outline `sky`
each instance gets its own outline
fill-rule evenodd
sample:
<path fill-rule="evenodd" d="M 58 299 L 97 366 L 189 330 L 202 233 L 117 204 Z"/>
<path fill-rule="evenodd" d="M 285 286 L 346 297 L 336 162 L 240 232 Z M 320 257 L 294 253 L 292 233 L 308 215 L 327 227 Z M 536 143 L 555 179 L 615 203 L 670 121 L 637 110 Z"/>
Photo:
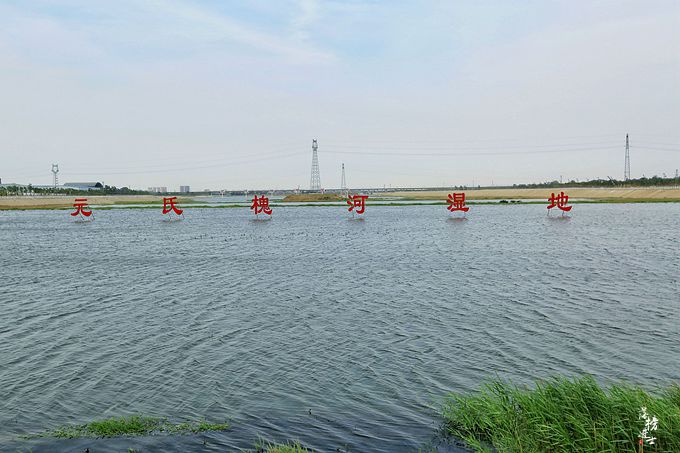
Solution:
<path fill-rule="evenodd" d="M 255 0 L 126 0 L 108 1 L 86 0 L 0 0 L 0 177 L 4 183 L 50 184 L 52 163 L 59 163 L 59 182 L 100 181 L 112 186 L 138 188 L 189 185 L 194 190 L 288 189 L 309 187 L 313 139 L 318 139 L 321 181 L 323 188 L 339 188 L 343 162 L 349 188 L 481 185 L 499 185 L 612 177 L 623 179 L 626 133 L 630 134 L 631 176 L 673 175 L 680 166 L 680 0 L 557 1 Z"/>

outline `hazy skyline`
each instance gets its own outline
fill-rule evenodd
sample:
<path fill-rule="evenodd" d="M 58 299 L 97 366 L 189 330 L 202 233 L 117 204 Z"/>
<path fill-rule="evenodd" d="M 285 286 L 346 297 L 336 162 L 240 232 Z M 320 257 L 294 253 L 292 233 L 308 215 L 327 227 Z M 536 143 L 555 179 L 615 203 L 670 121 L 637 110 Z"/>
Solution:
<path fill-rule="evenodd" d="M 623 178 L 625 133 L 631 134 L 631 177 L 673 174 L 680 165 L 680 1 L 527 2 L 318 0 L 277 1 L 255 0 L 237 2 L 154 0 L 103 2 L 76 0 L 54 1 L 0 1 L 0 176 L 3 182 L 50 184 L 52 163 L 60 164 L 60 181 L 96 181 L 137 188 L 190 185 L 192 189 L 309 188 L 312 138 L 318 139 L 322 187 L 339 188 L 341 162 L 345 163 L 349 187 L 507 184 L 560 179 Z"/>

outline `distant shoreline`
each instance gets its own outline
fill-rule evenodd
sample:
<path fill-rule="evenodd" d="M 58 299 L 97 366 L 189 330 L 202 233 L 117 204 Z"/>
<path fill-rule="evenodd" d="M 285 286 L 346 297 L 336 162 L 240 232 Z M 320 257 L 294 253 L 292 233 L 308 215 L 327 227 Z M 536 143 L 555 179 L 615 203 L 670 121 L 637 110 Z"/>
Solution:
<path fill-rule="evenodd" d="M 413 191 L 376 193 L 371 196 L 367 203 L 389 205 L 407 205 L 406 201 L 432 201 L 434 205 L 439 202 L 444 203 L 449 192 L 466 192 L 466 202 L 471 204 L 492 200 L 547 200 L 552 193 L 564 192 L 576 203 L 634 203 L 657 202 L 680 202 L 680 188 L 586 188 L 573 188 L 487 189 L 436 191 Z M 48 196 L 0 196 L 0 210 L 19 210 L 64 209 L 71 208 L 75 198 L 82 197 L 87 198 L 90 205 L 97 205 L 104 208 L 125 207 L 120 205 L 140 205 L 128 207 L 148 207 L 148 205 L 162 205 L 163 195 L 52 195 Z M 338 194 L 305 194 L 296 196 L 288 196 L 280 206 L 321 206 L 313 202 L 343 201 Z M 198 207 L 204 207 L 199 199 L 204 197 L 178 197 L 178 205 L 189 205 L 194 204 Z M 216 204 L 209 207 L 233 207 L 230 205 Z M 391 199 L 398 199 L 401 203 L 390 203 Z"/>
<path fill-rule="evenodd" d="M 680 187 L 646 187 L 614 188 L 562 187 L 560 188 L 508 188 L 498 189 L 490 188 L 466 190 L 451 190 L 450 192 L 465 192 L 467 201 L 482 200 L 513 199 L 521 200 L 526 199 L 547 199 L 553 193 L 565 192 L 570 198 L 606 202 L 659 202 L 680 201 Z M 421 200 L 444 200 L 449 192 L 444 191 L 407 191 L 403 192 L 393 192 L 381 193 L 380 197 L 399 197 L 404 199 Z"/>
<path fill-rule="evenodd" d="M 162 205 L 163 201 L 163 196 L 159 195 L 49 195 L 45 196 L 40 195 L 36 196 L 4 196 L 0 197 L 0 210 L 27 209 L 59 209 L 72 208 L 75 198 L 87 198 L 89 205 L 100 205 L 111 206 L 123 204 L 146 204 L 157 203 Z M 178 197 L 178 203 L 193 203 L 192 197 Z"/>

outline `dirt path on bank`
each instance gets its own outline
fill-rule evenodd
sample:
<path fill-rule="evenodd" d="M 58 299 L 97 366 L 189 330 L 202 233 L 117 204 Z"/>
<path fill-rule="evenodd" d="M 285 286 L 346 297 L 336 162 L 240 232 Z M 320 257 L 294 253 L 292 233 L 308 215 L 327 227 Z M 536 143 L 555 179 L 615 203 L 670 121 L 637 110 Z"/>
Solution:
<path fill-rule="evenodd" d="M 69 208 L 73 205 L 75 198 L 87 198 L 89 205 L 139 204 L 156 202 L 161 204 L 163 200 L 163 195 L 57 195 L 52 196 L 6 196 L 0 197 L 0 209 L 31 209 L 54 208 Z M 181 202 L 183 200 L 177 199 Z"/>

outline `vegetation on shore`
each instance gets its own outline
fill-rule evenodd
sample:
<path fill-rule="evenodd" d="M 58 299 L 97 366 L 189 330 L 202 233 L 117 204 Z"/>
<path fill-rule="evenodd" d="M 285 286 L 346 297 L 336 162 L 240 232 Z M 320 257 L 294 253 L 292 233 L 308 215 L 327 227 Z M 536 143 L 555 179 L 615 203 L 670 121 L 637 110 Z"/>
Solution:
<path fill-rule="evenodd" d="M 261 441 L 256 444 L 256 453 L 311 453 L 312 451 L 303 446 L 298 442 L 291 442 L 284 444 L 275 444 Z"/>
<path fill-rule="evenodd" d="M 25 439 L 46 438 L 70 439 L 81 438 L 100 438 L 129 437 L 160 434 L 171 434 L 178 435 L 195 434 L 210 431 L 224 431 L 230 428 L 228 423 L 210 423 L 204 420 L 178 423 L 170 423 L 166 417 L 154 417 L 138 415 L 113 417 L 80 425 L 66 425 L 38 434 L 20 436 Z M 254 453 L 311 453 L 311 450 L 301 445 L 300 441 L 290 441 L 282 444 L 259 440 L 255 445 Z M 131 447 L 128 451 L 132 452 L 137 451 Z"/>
<path fill-rule="evenodd" d="M 653 394 L 633 385 L 619 384 L 602 389 L 591 376 L 572 379 L 557 377 L 536 383 L 535 387 L 517 386 L 497 380 L 484 384 L 477 393 L 470 395 L 450 394 L 443 405 L 444 427 L 447 433 L 463 440 L 478 452 L 519 452 L 528 453 L 551 452 L 591 452 L 626 453 L 639 451 L 660 452 L 680 452 L 680 386 L 674 385 Z M 639 417 L 642 407 L 658 418 L 658 429 L 652 433 L 656 439 L 653 445 L 646 444 L 639 450 L 640 434 L 646 423 Z"/>
<path fill-rule="evenodd" d="M 68 425 L 60 427 L 38 434 L 23 436 L 25 438 L 49 437 L 62 438 L 105 437 L 130 436 L 137 436 L 161 433 L 172 434 L 192 434 L 209 431 L 223 431 L 229 428 L 229 423 L 210 423 L 203 420 L 179 423 L 170 423 L 167 418 L 133 415 L 131 416 L 114 417 L 81 425 Z"/>
<path fill-rule="evenodd" d="M 282 199 L 283 202 L 340 202 L 346 199 L 339 194 L 329 193 L 311 193 L 309 194 L 294 194 L 288 195 Z"/>
<path fill-rule="evenodd" d="M 144 190 L 136 190 L 126 187 L 118 188 L 115 186 L 104 185 L 101 189 L 95 190 L 76 189 L 59 187 L 36 187 L 29 184 L 27 185 L 6 185 L 0 187 L 0 196 L 11 196 L 31 194 L 60 195 L 149 195 L 155 194 Z"/>
<path fill-rule="evenodd" d="M 549 188 L 572 187 L 652 187 L 675 186 L 680 185 L 680 178 L 676 177 L 668 177 L 664 174 L 662 177 L 655 175 L 648 178 L 644 176 L 636 179 L 622 180 L 617 180 L 612 178 L 602 179 L 601 178 L 584 181 L 572 180 L 562 183 L 556 180 L 541 183 L 527 184 L 513 184 L 511 188 Z"/>

